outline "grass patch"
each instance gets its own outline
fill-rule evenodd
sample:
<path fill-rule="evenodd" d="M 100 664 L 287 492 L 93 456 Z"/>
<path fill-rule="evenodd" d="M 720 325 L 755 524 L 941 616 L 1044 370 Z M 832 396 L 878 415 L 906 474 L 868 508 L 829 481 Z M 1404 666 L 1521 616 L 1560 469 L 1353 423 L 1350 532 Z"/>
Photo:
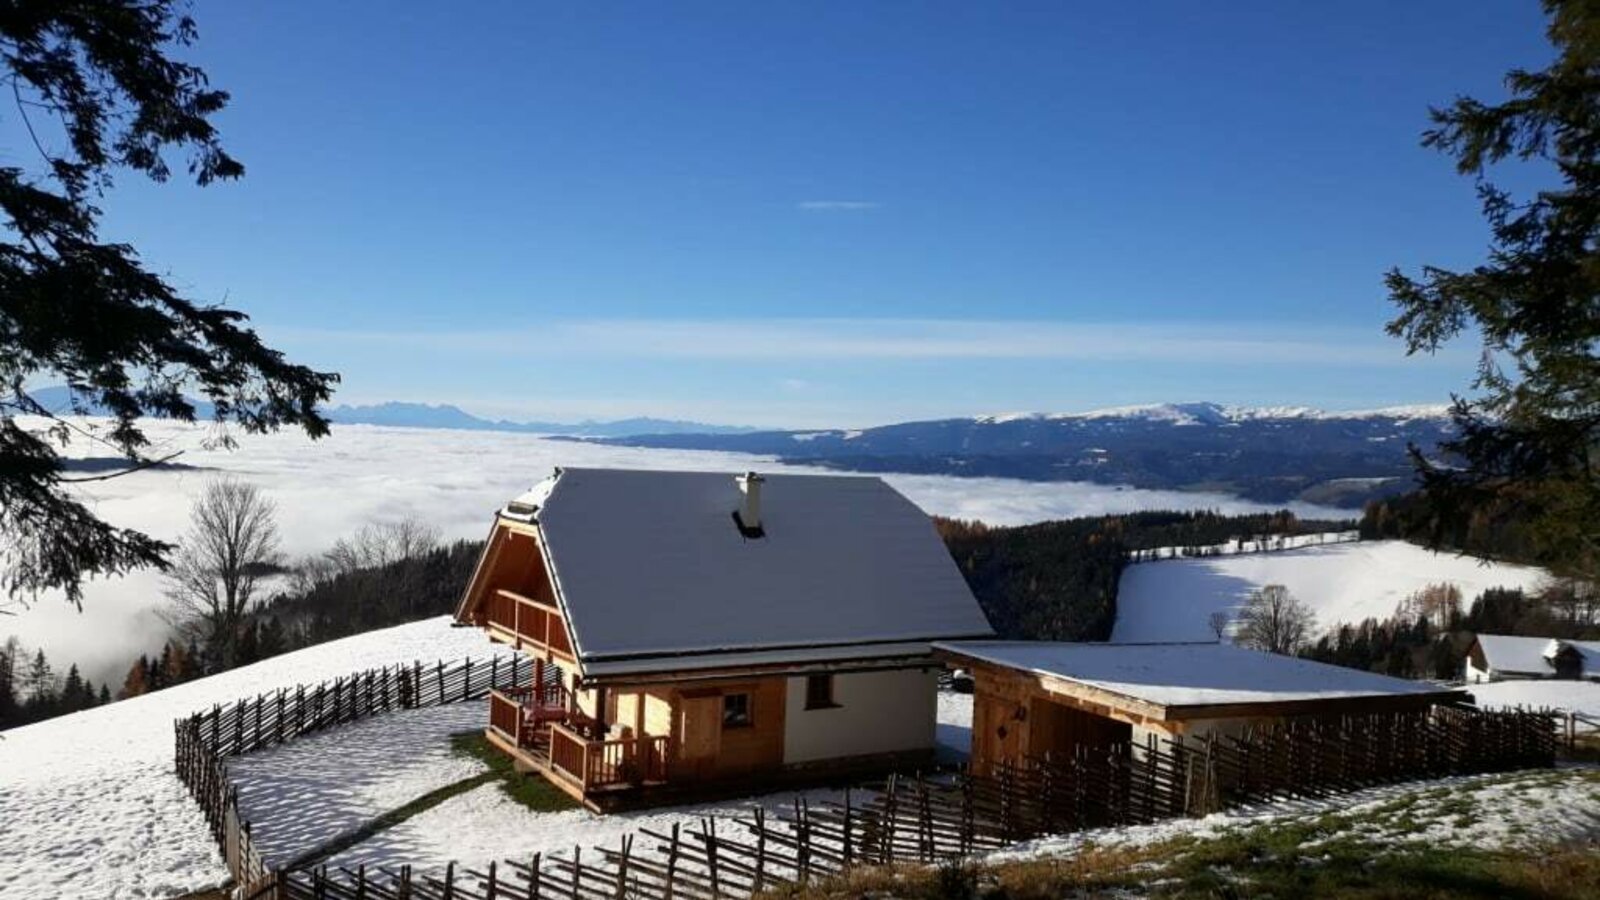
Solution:
<path fill-rule="evenodd" d="M 455 753 L 479 760 L 489 768 L 482 783 L 497 781 L 505 794 L 520 805 L 534 811 L 549 812 L 578 808 L 579 804 L 568 795 L 537 775 L 525 774 L 515 771 L 511 758 L 488 741 L 481 731 L 459 733 L 451 736 L 451 746 Z"/>
<path fill-rule="evenodd" d="M 483 773 L 432 791 L 371 820 L 360 827 L 315 847 L 285 864 L 284 869 L 298 869 L 314 865 L 327 859 L 450 799 L 492 781 L 494 773 Z"/>

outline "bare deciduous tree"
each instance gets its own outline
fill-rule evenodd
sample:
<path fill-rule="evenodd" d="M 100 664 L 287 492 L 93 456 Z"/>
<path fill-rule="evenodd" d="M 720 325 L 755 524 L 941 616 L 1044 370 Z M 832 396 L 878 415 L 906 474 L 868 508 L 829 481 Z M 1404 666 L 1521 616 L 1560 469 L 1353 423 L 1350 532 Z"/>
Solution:
<path fill-rule="evenodd" d="M 437 548 L 440 541 L 440 534 L 435 526 L 421 519 L 408 517 L 400 520 L 369 523 L 362 526 L 353 538 L 339 540 L 326 557 L 341 571 L 350 571 L 359 568 L 378 568 L 401 560 L 417 558 Z"/>
<path fill-rule="evenodd" d="M 202 643 L 216 667 L 227 668 L 233 665 L 241 626 L 255 599 L 261 578 L 274 574 L 281 562 L 275 504 L 254 485 L 226 477 L 208 483 L 192 508 L 189 531 L 184 535 L 167 576 L 168 618 L 180 631 Z"/>
<path fill-rule="evenodd" d="M 1236 632 L 1237 642 L 1242 645 L 1281 654 L 1293 654 L 1307 643 L 1315 626 L 1315 617 L 1310 608 L 1291 594 L 1284 585 L 1265 585 L 1251 594 L 1240 614 Z"/>
<path fill-rule="evenodd" d="M 1225 640 L 1228 636 L 1233 620 L 1232 614 L 1225 610 L 1218 610 L 1211 614 L 1208 621 L 1209 626 L 1219 642 Z"/>

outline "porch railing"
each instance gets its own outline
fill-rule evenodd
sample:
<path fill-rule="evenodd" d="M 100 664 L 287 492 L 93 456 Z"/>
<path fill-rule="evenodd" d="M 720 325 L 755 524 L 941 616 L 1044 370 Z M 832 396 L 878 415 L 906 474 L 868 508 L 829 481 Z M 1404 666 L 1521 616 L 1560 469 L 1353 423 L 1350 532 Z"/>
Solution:
<path fill-rule="evenodd" d="M 527 686 L 497 689 L 490 693 L 490 723 L 492 727 L 515 739 L 519 746 L 527 746 L 532 744 L 532 731 L 545 723 L 565 722 L 568 718 L 568 691 L 560 682 L 552 682 L 538 688 Z"/>
<path fill-rule="evenodd" d="M 607 740 L 588 740 L 560 723 L 551 726 L 550 760 L 553 767 L 582 786 L 584 790 L 666 780 L 671 738 L 665 735 Z"/>

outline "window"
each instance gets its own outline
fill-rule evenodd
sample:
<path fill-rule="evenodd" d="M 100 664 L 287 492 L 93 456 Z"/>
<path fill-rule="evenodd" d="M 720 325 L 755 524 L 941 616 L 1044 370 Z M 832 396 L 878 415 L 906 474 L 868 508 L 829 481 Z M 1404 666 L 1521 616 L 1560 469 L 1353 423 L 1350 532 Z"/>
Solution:
<path fill-rule="evenodd" d="M 835 708 L 839 705 L 834 700 L 834 680 L 831 674 L 809 675 L 806 680 L 806 694 L 805 709 L 809 710 Z"/>
<path fill-rule="evenodd" d="M 735 693 L 723 695 L 723 724 L 724 728 L 747 727 L 753 724 L 751 709 L 751 699 L 749 693 Z"/>

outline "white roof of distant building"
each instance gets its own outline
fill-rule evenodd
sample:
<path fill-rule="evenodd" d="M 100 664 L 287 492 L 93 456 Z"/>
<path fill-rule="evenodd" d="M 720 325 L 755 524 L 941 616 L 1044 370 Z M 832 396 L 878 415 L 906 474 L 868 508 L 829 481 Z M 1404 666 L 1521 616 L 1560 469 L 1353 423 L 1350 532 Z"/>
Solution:
<path fill-rule="evenodd" d="M 643 658 L 676 655 L 682 668 L 704 667 L 711 655 L 745 664 L 772 664 L 810 658 L 926 654 L 931 639 L 988 636 L 993 631 L 926 513 L 877 477 L 764 474 L 761 490 L 761 538 L 744 537 L 733 517 L 742 495 L 733 475 L 725 473 L 563 468 L 501 515 L 537 524 L 584 672 L 639 670 Z"/>
<path fill-rule="evenodd" d="M 935 643 L 935 648 L 993 664 L 1084 684 L 1107 692 L 1162 707 L 1229 706 L 1444 693 L 1437 685 L 1335 666 L 1304 659 L 1256 651 L 1224 643 L 1173 643 L 1135 644 L 1014 641 L 957 641 Z"/>
<path fill-rule="evenodd" d="M 1547 637 L 1480 634 L 1476 638 L 1490 671 L 1526 675 L 1552 676 L 1557 672 L 1551 662 L 1552 638 Z M 1558 640 L 1559 644 L 1573 647 L 1582 655 L 1584 673 L 1600 673 L 1600 641 L 1578 641 Z"/>

